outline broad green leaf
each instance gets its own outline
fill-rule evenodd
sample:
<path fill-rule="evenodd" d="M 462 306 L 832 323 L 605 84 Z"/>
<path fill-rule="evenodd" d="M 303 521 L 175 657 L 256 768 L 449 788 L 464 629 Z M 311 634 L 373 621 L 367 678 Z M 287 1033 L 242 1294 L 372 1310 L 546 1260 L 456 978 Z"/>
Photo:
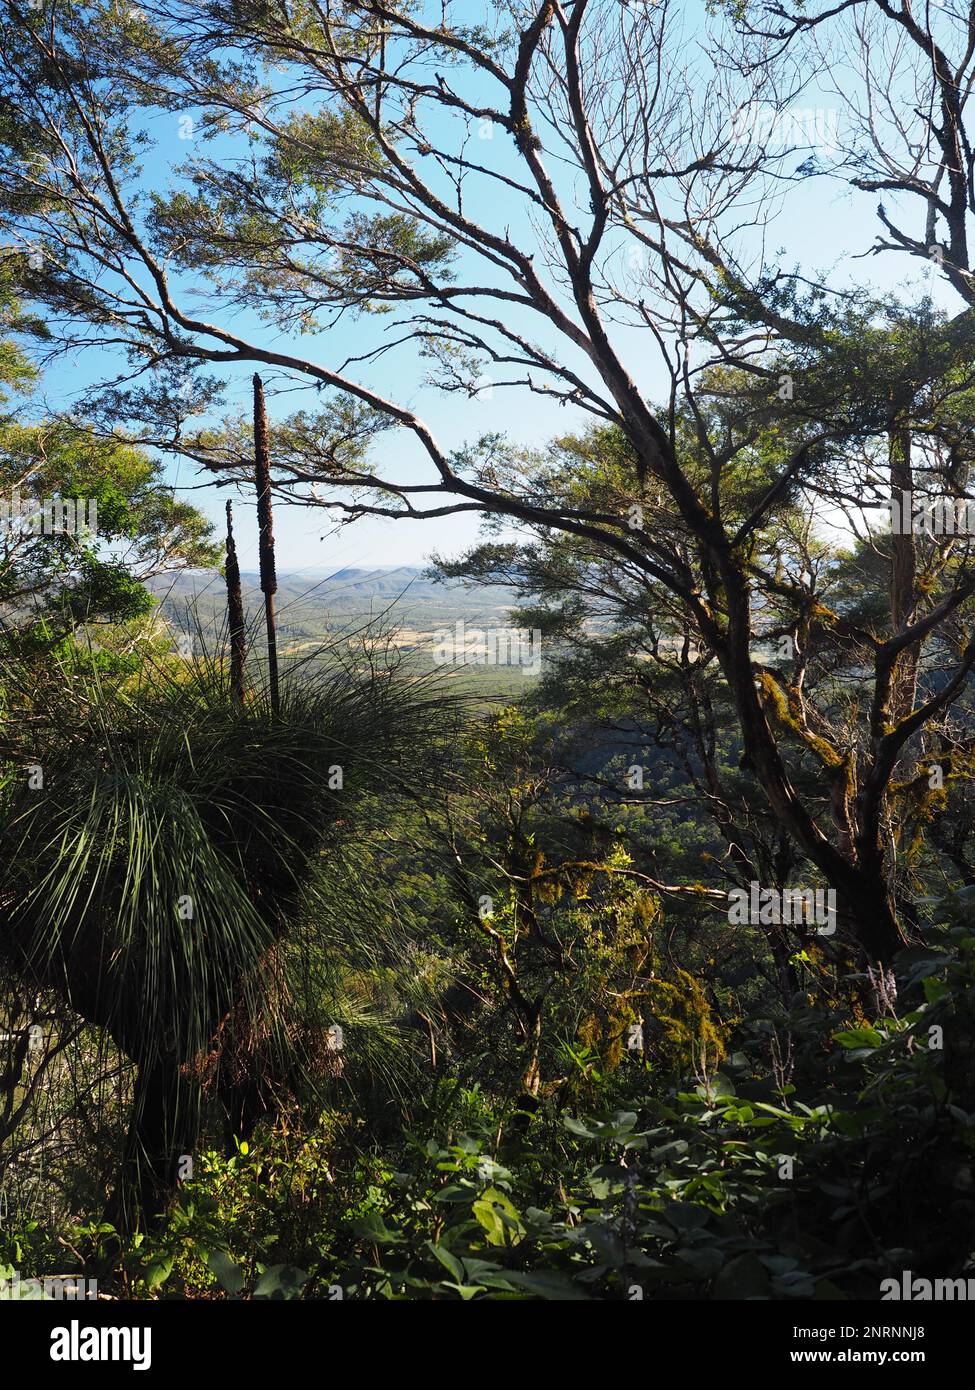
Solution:
<path fill-rule="evenodd" d="M 234 1297 L 243 1289 L 245 1281 L 243 1275 L 227 1253 L 221 1250 L 212 1250 L 207 1253 L 206 1260 L 208 1266 L 224 1289 Z"/>

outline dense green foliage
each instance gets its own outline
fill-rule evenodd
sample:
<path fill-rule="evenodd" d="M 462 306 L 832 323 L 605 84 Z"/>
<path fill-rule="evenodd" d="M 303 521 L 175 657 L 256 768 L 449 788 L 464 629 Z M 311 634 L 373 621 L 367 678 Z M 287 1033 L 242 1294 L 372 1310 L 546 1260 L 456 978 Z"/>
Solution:
<path fill-rule="evenodd" d="M 872 1298 L 883 1278 L 904 1268 L 951 1277 L 964 1269 L 975 1226 L 971 1161 L 975 1108 L 971 1077 L 975 943 L 969 894 L 943 904 L 928 944 L 903 960 L 905 1003 L 872 1023 L 844 1027 L 842 1014 L 800 1003 L 788 1019 L 751 1019 L 738 1033 L 739 1050 L 694 1077 L 642 1058 L 604 1072 L 583 1049 L 566 1059 L 584 1083 L 588 1104 L 507 1110 L 479 1084 L 441 1081 L 413 1108 L 404 1134 L 377 1144 L 341 1106 L 302 1124 L 292 1112 L 227 1158 L 208 1150 L 160 1231 L 118 1252 L 111 1228 L 96 1223 L 72 1232 L 72 1241 L 112 1257 L 128 1294 L 452 1298 L 531 1296 L 543 1298 Z M 55 1234 L 35 1220 L 13 1225 L 5 1243 L 5 1258 L 24 1269 L 46 1268 Z"/>

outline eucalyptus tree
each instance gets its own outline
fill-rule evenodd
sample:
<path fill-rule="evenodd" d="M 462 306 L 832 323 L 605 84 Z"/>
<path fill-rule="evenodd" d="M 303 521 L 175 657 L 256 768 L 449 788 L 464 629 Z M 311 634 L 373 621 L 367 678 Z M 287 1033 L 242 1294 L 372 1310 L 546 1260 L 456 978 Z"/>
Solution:
<path fill-rule="evenodd" d="M 77 421 L 69 418 L 32 423 L 0 423 L 0 487 L 3 497 L 0 531 L 0 630 L 9 649 L 49 651 L 81 629 L 93 632 L 149 615 L 155 604 L 144 582 L 182 567 L 213 565 L 220 554 L 211 541 L 212 525 L 193 504 L 176 498 L 164 480 L 161 462 L 121 438 L 99 438 Z"/>

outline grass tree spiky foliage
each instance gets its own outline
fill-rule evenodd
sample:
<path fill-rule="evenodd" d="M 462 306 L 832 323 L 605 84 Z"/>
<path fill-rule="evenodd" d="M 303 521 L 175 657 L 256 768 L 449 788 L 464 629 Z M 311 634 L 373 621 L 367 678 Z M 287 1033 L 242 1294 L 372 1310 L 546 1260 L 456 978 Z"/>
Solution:
<path fill-rule="evenodd" d="M 0 799 L 0 948 L 4 962 L 37 989 L 52 992 L 135 1063 L 136 1077 L 121 1177 L 109 1210 L 122 1227 L 153 1217 L 172 1188 L 181 1155 L 192 1154 L 198 1136 L 204 1077 L 216 1077 L 217 1099 L 233 1125 L 254 1118 L 269 1098 L 246 1061 L 276 1036 L 288 996 L 278 963 L 306 892 L 333 838 L 351 833 L 357 801 L 380 792 L 414 796 L 436 781 L 458 714 L 425 680 L 398 674 L 396 656 L 372 636 L 365 659 L 338 645 L 284 674 L 276 718 L 266 690 L 252 686 L 244 709 L 235 706 L 223 662 L 211 657 L 150 670 L 137 685 L 109 690 L 94 683 L 83 701 L 72 693 L 73 724 L 67 726 L 52 707 L 8 732 L 8 772 Z"/>

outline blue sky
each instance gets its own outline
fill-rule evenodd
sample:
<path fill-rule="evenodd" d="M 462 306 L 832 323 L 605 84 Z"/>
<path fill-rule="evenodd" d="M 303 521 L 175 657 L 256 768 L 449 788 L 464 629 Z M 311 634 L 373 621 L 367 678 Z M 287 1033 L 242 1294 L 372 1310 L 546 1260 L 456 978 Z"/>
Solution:
<path fill-rule="evenodd" d="M 800 263 L 806 273 L 828 272 L 832 284 L 868 283 L 888 290 L 908 281 L 910 263 L 900 256 L 859 259 L 878 233 L 874 196 L 855 193 L 839 180 L 812 177 L 791 190 L 765 241 L 771 260 L 781 247 L 784 266 Z M 281 569 L 335 569 L 423 563 L 433 550 L 456 555 L 477 538 L 478 520 L 468 514 L 423 522 L 396 522 L 370 518 L 337 529 L 324 511 L 276 504 L 275 525 Z M 416 410 L 429 422 L 441 443 L 451 450 L 487 431 L 502 430 L 521 445 L 542 447 L 552 436 L 584 426 L 589 416 L 520 390 L 495 389 L 490 398 L 470 399 L 447 395 L 422 385 L 414 355 L 403 349 L 362 372 L 362 378 L 381 392 Z M 309 335 L 292 343 L 302 354 L 332 366 L 382 340 L 383 321 L 348 320 L 326 334 Z M 174 169 L 190 152 L 194 142 L 179 139 L 177 115 L 157 116 L 149 127 L 154 144 L 145 161 L 143 186 L 157 190 L 173 183 Z M 65 409 L 91 382 L 113 370 L 107 354 L 62 361 L 48 370 L 43 387 L 49 402 Z M 628 330 L 622 337 L 630 368 L 649 397 L 660 394 L 664 379 L 650 332 Z M 199 480 L 192 465 L 184 460 L 167 462 L 167 478 L 177 492 L 193 498 L 222 528 L 224 491 L 195 487 Z M 387 470 L 414 480 L 427 476 L 413 441 L 401 431 L 381 437 L 375 452 Z M 529 231 L 519 213 L 496 196 L 478 204 L 474 193 L 473 213 L 497 231 L 510 224 L 523 241 Z M 253 365 L 226 375 L 226 402 L 230 412 L 249 409 Z M 707 41 L 703 7 L 693 0 L 680 13 L 688 52 Z M 256 566 L 256 527 L 245 506 L 238 505 L 238 542 L 243 568 Z M 315 402 L 314 392 L 273 399 L 273 372 L 264 372 L 274 414 Z M 253 333 L 266 346 L 286 337 L 249 316 L 237 318 L 234 328 Z M 940 296 L 940 278 L 922 269 L 910 276 L 909 298 L 925 285 Z M 513 157 L 499 131 L 497 139 L 480 147 L 501 167 Z M 811 86 L 798 103 L 805 107 L 837 103 Z M 536 326 L 533 335 L 546 340 Z"/>

